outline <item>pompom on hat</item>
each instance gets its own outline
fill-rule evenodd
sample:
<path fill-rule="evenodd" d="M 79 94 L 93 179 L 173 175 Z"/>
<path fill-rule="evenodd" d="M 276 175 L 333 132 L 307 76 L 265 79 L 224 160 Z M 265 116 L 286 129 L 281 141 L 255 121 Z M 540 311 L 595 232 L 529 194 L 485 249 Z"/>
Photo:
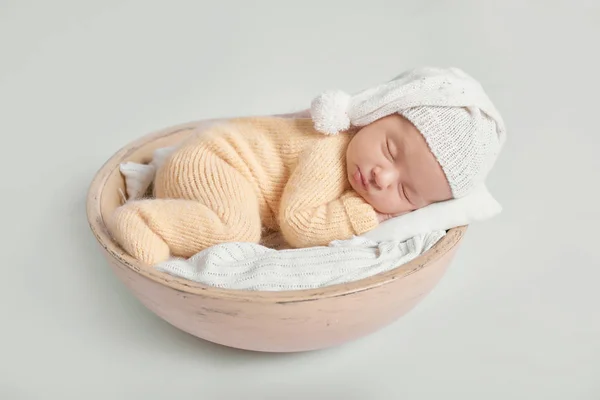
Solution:
<path fill-rule="evenodd" d="M 316 130 L 326 135 L 334 135 L 347 130 L 352 126 L 362 127 L 391 114 L 397 113 L 408 119 L 420 131 L 445 173 L 455 198 L 463 197 L 484 182 L 506 140 L 506 131 L 502 118 L 480 84 L 460 69 L 425 67 L 407 71 L 388 82 L 351 95 L 339 90 L 325 91 L 313 100 L 311 106 L 311 116 Z"/>

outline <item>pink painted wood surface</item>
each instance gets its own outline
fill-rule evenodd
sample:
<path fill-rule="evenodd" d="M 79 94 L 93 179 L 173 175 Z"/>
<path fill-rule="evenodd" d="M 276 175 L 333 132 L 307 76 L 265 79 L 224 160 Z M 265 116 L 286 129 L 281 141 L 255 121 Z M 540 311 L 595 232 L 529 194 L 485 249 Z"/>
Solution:
<path fill-rule="evenodd" d="M 198 121 L 161 130 L 137 140 L 121 149 L 100 168 L 89 189 L 87 207 L 89 225 L 115 274 L 148 309 L 174 326 L 195 336 L 219 344 L 242 349 L 269 352 L 294 352 L 320 349 L 338 345 L 367 335 L 395 321 L 416 306 L 438 283 L 452 259 L 468 227 L 459 227 L 451 230 L 431 250 L 414 260 L 391 271 L 354 282 L 309 290 L 277 292 L 264 292 L 229 290 L 214 288 L 159 272 L 132 259 L 112 240 L 104 224 L 104 217 L 118 206 L 120 199 L 119 189 L 124 190 L 124 184 L 118 168 L 120 163 L 126 161 L 147 162 L 156 148 L 173 145 L 190 133 L 204 129 L 215 121 Z"/>

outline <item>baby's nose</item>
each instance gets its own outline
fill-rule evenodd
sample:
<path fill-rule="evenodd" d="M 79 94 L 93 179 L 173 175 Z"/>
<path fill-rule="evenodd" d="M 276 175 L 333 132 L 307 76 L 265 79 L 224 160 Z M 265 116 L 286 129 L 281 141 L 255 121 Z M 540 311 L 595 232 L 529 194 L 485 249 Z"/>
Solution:
<path fill-rule="evenodd" d="M 375 172 L 374 180 L 377 186 L 381 189 L 387 188 L 394 183 L 396 179 L 396 175 L 395 171 L 388 169 L 380 169 Z"/>

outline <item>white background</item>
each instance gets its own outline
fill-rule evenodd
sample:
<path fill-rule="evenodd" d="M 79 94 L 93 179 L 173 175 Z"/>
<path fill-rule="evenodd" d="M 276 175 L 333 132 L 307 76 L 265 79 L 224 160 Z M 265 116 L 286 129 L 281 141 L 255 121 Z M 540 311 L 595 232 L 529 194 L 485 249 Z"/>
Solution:
<path fill-rule="evenodd" d="M 4 261 L 0 281 L 0 399 L 304 399 L 308 398 L 375 399 L 600 399 L 600 260 L 598 252 L 600 149 L 600 93 L 599 74 L 600 4 L 596 1 L 258 1 L 254 3 L 242 1 L 46 1 L 0 0 L 1 249 Z M 489 180 L 489 188 L 505 209 L 498 218 L 472 227 L 445 278 L 415 310 L 396 323 L 364 339 L 334 349 L 294 355 L 269 355 L 244 352 L 212 345 L 177 330 L 143 308 L 110 271 L 88 227 L 84 202 L 92 175 L 115 151 L 141 135 L 178 123 L 212 117 L 287 112 L 307 107 L 313 96 L 328 88 L 355 91 L 391 78 L 408 68 L 422 65 L 459 66 L 480 80 L 506 119 L 510 139 Z"/>

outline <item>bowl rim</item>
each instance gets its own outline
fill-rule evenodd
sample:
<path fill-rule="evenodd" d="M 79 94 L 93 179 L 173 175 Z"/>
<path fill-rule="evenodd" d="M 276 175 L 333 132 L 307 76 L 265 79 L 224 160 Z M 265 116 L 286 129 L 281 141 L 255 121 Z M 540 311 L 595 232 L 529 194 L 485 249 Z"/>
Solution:
<path fill-rule="evenodd" d="M 96 172 L 88 188 L 86 203 L 86 211 L 89 228 L 104 251 L 117 263 L 150 280 L 179 292 L 183 295 L 190 294 L 211 298 L 244 301 L 276 303 L 289 303 L 311 301 L 326 298 L 343 296 L 376 288 L 416 273 L 434 263 L 451 251 L 460 243 L 469 225 L 460 226 L 447 230 L 446 234 L 428 250 L 416 258 L 393 269 L 351 282 L 335 284 L 321 288 L 274 291 L 264 291 L 231 289 L 216 287 L 174 276 L 157 270 L 138 261 L 124 252 L 108 233 L 101 210 L 102 197 L 106 183 L 111 175 L 128 156 L 148 143 L 195 127 L 199 124 L 209 123 L 229 118 L 225 118 L 196 120 L 163 128 L 144 135 L 124 145 L 104 162 Z"/>

